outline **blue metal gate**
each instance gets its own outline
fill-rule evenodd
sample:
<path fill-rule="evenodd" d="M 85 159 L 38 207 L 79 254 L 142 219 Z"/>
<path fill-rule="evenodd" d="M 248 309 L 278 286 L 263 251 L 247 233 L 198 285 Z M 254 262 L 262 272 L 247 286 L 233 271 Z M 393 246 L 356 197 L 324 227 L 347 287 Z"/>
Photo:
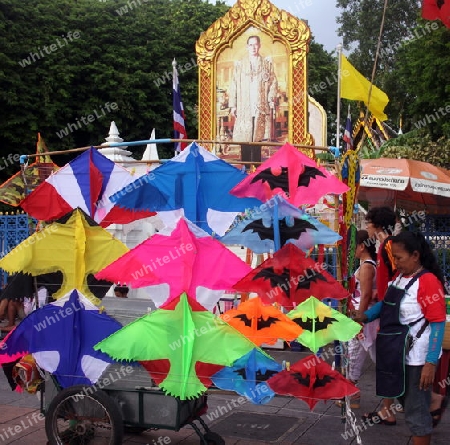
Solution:
<path fill-rule="evenodd" d="M 30 235 L 30 225 L 34 222 L 26 213 L 17 213 L 15 214 L 4 214 L 0 215 L 0 257 L 3 257 L 11 251 L 16 246 L 24 240 Z M 0 278 L 0 285 L 2 289 L 7 281 L 8 274 L 1 269 Z"/>

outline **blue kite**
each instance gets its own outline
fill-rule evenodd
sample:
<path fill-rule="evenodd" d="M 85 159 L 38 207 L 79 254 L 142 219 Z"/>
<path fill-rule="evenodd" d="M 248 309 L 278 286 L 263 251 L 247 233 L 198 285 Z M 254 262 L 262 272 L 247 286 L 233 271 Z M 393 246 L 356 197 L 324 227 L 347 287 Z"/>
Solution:
<path fill-rule="evenodd" d="M 137 211 L 156 211 L 161 218 L 170 226 L 174 226 L 180 216 L 184 216 L 210 234 L 214 232 L 222 236 L 232 223 L 238 213 L 244 212 L 246 209 L 261 205 L 260 200 L 253 198 L 239 198 L 228 193 L 233 187 L 247 177 L 246 173 L 227 163 L 194 142 L 177 156 L 137 180 L 126 188 L 109 197 L 117 206 Z M 158 197 L 162 195 L 168 197 L 166 202 Z M 159 190 L 159 194 L 154 193 L 155 188 Z"/>
<path fill-rule="evenodd" d="M 233 366 L 223 368 L 211 377 L 211 379 L 215 386 L 223 390 L 232 390 L 245 397 L 254 404 L 266 404 L 273 398 L 275 394 L 266 383 L 267 380 L 282 370 L 282 366 L 274 360 L 268 355 L 255 348 L 239 359 L 234 362 Z"/>
<path fill-rule="evenodd" d="M 0 361 L 6 363 L 26 354 L 31 353 L 40 368 L 52 374 L 62 388 L 78 385 L 94 385 L 108 365 L 115 361 L 105 353 L 93 350 L 93 346 L 123 327 L 120 323 L 104 313 L 100 313 L 99 309 L 78 291 L 74 290 L 65 296 L 30 313 L 5 339 L 1 344 L 0 351 Z"/>
<path fill-rule="evenodd" d="M 287 243 L 292 243 L 304 251 L 308 251 L 317 244 L 333 244 L 343 238 L 338 234 L 304 211 L 295 207 L 280 196 L 276 195 L 258 208 L 254 209 L 246 214 L 230 231 L 220 238 L 220 241 L 227 245 L 244 245 L 254 252 L 259 254 L 277 251 Z"/>

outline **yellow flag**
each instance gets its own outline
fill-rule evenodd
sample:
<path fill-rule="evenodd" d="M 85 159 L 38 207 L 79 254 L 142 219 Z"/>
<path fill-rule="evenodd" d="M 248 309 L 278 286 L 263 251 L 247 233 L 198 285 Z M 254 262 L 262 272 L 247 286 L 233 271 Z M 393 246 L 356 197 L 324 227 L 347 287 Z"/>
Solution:
<path fill-rule="evenodd" d="M 370 102 L 368 106 L 369 93 L 371 82 L 366 79 L 362 74 L 354 68 L 342 53 L 341 56 L 341 71 L 340 75 L 341 83 L 341 90 L 340 94 L 341 98 L 352 100 L 359 100 L 364 102 L 372 114 L 381 121 L 385 121 L 388 116 L 384 113 L 384 109 L 389 102 L 389 98 L 384 92 L 374 85 L 372 87 Z"/>

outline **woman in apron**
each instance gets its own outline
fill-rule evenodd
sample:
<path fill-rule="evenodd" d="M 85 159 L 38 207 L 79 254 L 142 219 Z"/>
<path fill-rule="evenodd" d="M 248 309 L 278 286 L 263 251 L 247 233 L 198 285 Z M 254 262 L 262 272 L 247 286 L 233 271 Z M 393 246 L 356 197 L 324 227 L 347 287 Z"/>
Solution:
<path fill-rule="evenodd" d="M 431 444 L 432 418 L 430 411 L 431 391 L 444 334 L 446 315 L 444 291 L 444 277 L 431 248 L 421 233 L 413 232 L 403 232 L 392 238 L 392 254 L 397 272 L 390 284 L 383 300 L 355 319 L 367 322 L 380 318 L 380 328 L 376 343 L 376 385 L 377 395 L 387 398 L 401 398 L 404 406 L 406 422 L 413 436 L 413 445 L 427 445 Z M 378 413 L 371 413 L 363 418 L 369 422 L 382 423 L 383 419 L 376 419 Z"/>

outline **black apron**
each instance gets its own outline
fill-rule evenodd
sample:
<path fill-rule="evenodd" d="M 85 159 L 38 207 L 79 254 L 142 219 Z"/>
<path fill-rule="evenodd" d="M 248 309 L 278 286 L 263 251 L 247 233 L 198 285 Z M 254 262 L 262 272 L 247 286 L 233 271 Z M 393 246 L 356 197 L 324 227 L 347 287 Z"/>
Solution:
<path fill-rule="evenodd" d="M 397 288 L 394 283 L 389 286 L 384 298 L 380 314 L 380 326 L 376 341 L 376 392 L 378 396 L 386 398 L 396 398 L 402 396 L 405 391 L 405 362 L 407 338 L 410 326 L 423 319 L 421 318 L 408 325 L 404 325 L 400 323 L 400 304 L 407 291 L 419 277 L 428 271 L 422 270 L 410 280 L 404 289 Z"/>

